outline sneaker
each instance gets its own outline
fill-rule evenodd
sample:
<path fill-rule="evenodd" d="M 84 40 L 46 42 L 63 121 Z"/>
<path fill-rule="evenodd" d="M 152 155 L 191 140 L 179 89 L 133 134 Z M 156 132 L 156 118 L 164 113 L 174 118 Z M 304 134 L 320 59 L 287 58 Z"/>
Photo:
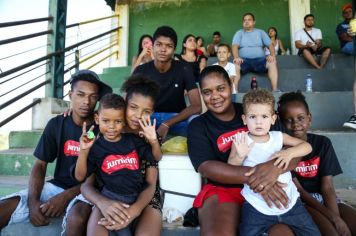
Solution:
<path fill-rule="evenodd" d="M 349 120 L 343 124 L 343 127 L 347 127 L 351 128 L 356 129 L 356 114 L 352 116 L 351 116 Z"/>

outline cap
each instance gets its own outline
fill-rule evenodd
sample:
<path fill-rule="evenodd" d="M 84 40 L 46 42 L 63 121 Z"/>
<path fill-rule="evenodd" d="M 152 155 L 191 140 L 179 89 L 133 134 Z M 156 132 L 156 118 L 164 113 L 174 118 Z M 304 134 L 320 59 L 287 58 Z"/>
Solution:
<path fill-rule="evenodd" d="M 108 85 L 101 81 L 98 75 L 94 72 L 90 70 L 79 70 L 71 76 L 70 83 L 71 85 L 76 82 L 79 81 L 86 81 L 98 85 L 98 90 L 99 99 L 104 95 L 108 93 L 112 93 L 112 88 Z"/>
<path fill-rule="evenodd" d="M 348 3 L 342 6 L 342 11 L 343 13 L 346 9 L 351 8 L 352 8 L 352 3 Z"/>

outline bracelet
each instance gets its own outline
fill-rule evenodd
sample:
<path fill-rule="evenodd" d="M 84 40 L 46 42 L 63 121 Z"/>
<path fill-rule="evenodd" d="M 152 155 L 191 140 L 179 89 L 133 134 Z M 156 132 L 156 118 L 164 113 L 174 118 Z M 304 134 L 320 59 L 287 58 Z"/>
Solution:
<path fill-rule="evenodd" d="M 169 129 L 171 127 L 169 126 L 164 122 L 162 122 L 161 125 L 162 125 Z"/>

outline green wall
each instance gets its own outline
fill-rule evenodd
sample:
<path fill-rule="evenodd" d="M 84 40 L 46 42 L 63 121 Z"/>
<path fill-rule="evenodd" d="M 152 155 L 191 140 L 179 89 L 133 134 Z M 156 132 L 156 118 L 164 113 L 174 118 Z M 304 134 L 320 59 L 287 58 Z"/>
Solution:
<path fill-rule="evenodd" d="M 222 41 L 231 44 L 234 33 L 242 27 L 242 15 L 247 12 L 251 12 L 255 14 L 256 20 L 256 27 L 266 30 L 270 26 L 275 26 L 278 30 L 279 37 L 282 40 L 286 47 L 290 48 L 290 36 L 288 0 L 249 0 L 178 0 L 174 2 L 170 1 L 158 3 L 130 3 L 129 58 L 129 65 L 133 55 L 137 53 L 138 40 L 142 34 L 152 34 L 157 27 L 163 25 L 170 25 L 178 32 L 178 41 L 177 52 L 179 53 L 181 49 L 181 41 L 186 34 L 191 33 L 197 36 L 199 35 L 203 37 L 205 41 L 205 46 L 210 42 L 212 33 L 217 30 L 222 33 Z M 311 0 L 311 12 L 316 16 L 316 27 L 321 28 L 325 42 L 324 44 L 331 46 L 334 52 L 338 51 L 339 46 L 335 31 L 336 25 L 342 21 L 340 7 L 348 1 L 344 0 Z"/>
<path fill-rule="evenodd" d="M 336 27 L 339 23 L 343 21 L 342 13 L 341 8 L 345 3 L 351 2 L 351 0 L 310 0 L 310 8 L 311 12 L 315 17 L 315 27 L 321 29 L 323 36 L 323 45 L 330 46 L 332 49 L 332 53 L 338 53 L 340 45 L 336 33 Z"/>

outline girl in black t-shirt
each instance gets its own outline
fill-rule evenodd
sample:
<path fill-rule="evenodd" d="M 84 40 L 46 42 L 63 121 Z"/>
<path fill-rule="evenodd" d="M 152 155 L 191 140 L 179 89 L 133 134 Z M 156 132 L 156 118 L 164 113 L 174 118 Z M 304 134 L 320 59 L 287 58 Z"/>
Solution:
<path fill-rule="evenodd" d="M 294 181 L 301 195 L 302 200 L 306 203 L 306 207 L 321 231 L 322 235 L 352 235 L 356 235 L 356 209 L 338 201 L 332 181 L 333 176 L 343 173 L 331 142 L 327 137 L 319 135 L 307 133 L 310 127 L 312 118 L 309 108 L 304 96 L 299 92 L 291 92 L 285 94 L 280 97 L 278 110 L 280 118 L 284 125 L 291 131 L 292 135 L 308 142 L 313 146 L 313 152 L 303 158 L 295 169 L 295 176 Z"/>

